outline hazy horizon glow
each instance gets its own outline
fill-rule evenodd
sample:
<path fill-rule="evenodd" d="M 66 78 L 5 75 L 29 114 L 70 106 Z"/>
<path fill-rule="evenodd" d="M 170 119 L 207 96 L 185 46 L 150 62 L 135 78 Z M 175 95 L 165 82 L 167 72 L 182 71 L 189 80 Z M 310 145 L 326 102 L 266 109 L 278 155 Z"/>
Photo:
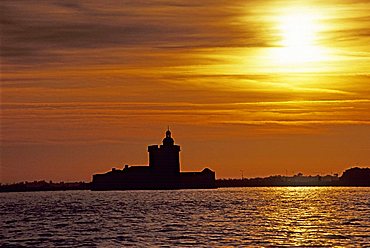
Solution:
<path fill-rule="evenodd" d="M 1 60 L 1 183 L 28 180 L 89 180 L 92 174 L 128 164 L 147 164 L 146 145 L 160 143 L 167 125 L 171 126 L 176 143 L 181 144 L 182 170 L 201 170 L 205 165 L 216 171 L 216 177 L 240 177 L 240 169 L 248 177 L 301 172 L 308 174 L 340 173 L 350 166 L 370 166 L 370 3 L 364 0 L 310 1 L 209 1 L 196 2 L 183 0 L 142 2 L 130 1 L 56 1 L 49 2 L 29 1 L 1 1 Z"/>

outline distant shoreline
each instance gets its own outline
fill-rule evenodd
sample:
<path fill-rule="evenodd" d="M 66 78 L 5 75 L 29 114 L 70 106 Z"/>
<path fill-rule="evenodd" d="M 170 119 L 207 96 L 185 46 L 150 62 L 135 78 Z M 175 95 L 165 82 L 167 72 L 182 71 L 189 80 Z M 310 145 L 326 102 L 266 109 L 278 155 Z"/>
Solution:
<path fill-rule="evenodd" d="M 216 188 L 212 188 L 214 189 L 223 188 L 264 188 L 262 187 L 270 188 L 277 187 L 275 188 L 284 187 L 354 187 L 352 188 L 366 187 L 364 188 L 370 187 L 369 185 L 251 185 L 247 186 L 220 186 Z M 73 191 L 92 191 L 89 189 L 84 188 L 82 189 L 36 189 L 28 190 L 30 189 L 20 190 L 8 190 L 0 189 L 0 193 L 15 193 L 36 192 L 52 192 Z M 132 190 L 105 190 L 108 191 L 138 191 L 134 189 L 130 189 Z M 149 189 L 140 189 L 145 191 L 150 190 L 161 190 L 159 189 L 151 189 L 147 188 Z M 174 190 L 190 190 L 188 189 L 171 189 Z M 192 190 L 196 189 L 197 188 L 193 188 Z"/>
<path fill-rule="evenodd" d="M 293 176 L 280 176 L 282 175 L 260 178 L 224 179 L 216 179 L 216 187 L 219 188 L 242 187 L 370 187 L 370 168 L 362 168 L 354 167 L 345 171 L 341 177 L 338 177 L 339 174 L 322 176 L 319 175 L 315 176 L 305 176 L 300 173 Z M 57 183 L 50 181 L 49 182 L 43 181 L 35 181 L 33 182 L 25 182 L 10 184 L 0 184 L 0 192 L 25 192 L 48 191 L 61 191 L 84 190 L 92 190 L 92 182 L 72 182 L 68 183 L 62 182 Z M 143 188 L 143 190 L 157 190 L 154 188 Z"/>

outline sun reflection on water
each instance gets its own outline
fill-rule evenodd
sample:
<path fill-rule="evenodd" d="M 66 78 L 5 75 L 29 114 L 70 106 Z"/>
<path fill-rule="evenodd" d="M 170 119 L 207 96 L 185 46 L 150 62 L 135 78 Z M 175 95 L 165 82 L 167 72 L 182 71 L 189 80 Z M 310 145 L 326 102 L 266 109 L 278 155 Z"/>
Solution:
<path fill-rule="evenodd" d="M 284 187 L 280 188 L 271 188 L 271 192 L 277 200 L 269 206 L 270 211 L 266 211 L 268 214 L 267 218 L 268 222 L 272 224 L 271 231 L 281 236 L 282 244 L 287 240 L 294 246 L 301 246 L 311 242 L 318 243 L 318 240 L 322 239 L 323 233 L 330 238 L 347 239 L 346 233 L 342 232 L 336 230 L 336 225 L 341 225 L 341 223 L 335 222 L 335 218 L 340 214 L 336 208 L 335 200 L 330 197 L 331 188 L 325 187 Z M 321 245 L 329 245 L 325 241 L 318 244 Z M 350 217 L 344 215 L 343 217 Z"/>
<path fill-rule="evenodd" d="M 281 219 L 282 215 L 286 222 L 280 222 L 280 225 L 275 227 L 276 231 L 285 231 L 286 238 L 292 240 L 294 245 L 302 245 L 305 240 L 315 238 L 318 231 L 319 233 L 321 214 L 316 204 L 309 204 L 311 198 L 319 198 L 321 191 L 326 189 L 321 188 L 313 190 L 305 187 L 297 187 L 295 188 L 284 188 L 283 191 L 277 192 L 279 196 L 281 205 L 277 205 L 275 209 L 271 214 L 273 219 Z M 293 201 L 290 199 L 296 199 Z"/>

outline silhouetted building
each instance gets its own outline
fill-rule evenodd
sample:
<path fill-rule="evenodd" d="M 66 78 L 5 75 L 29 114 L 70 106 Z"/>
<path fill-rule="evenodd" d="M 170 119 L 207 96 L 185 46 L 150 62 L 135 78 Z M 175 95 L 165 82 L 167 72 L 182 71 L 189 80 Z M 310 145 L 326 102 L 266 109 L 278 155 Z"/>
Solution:
<path fill-rule="evenodd" d="M 170 130 L 167 130 L 162 146 L 152 145 L 148 146 L 149 158 L 149 166 L 129 166 L 127 165 L 121 170 L 113 168 L 112 171 L 102 174 L 97 174 L 93 175 L 92 188 L 94 190 L 134 189 L 168 189 L 191 188 L 215 188 L 215 172 L 207 168 L 200 172 L 180 172 L 180 157 L 179 159 L 180 146 L 175 145 Z"/>

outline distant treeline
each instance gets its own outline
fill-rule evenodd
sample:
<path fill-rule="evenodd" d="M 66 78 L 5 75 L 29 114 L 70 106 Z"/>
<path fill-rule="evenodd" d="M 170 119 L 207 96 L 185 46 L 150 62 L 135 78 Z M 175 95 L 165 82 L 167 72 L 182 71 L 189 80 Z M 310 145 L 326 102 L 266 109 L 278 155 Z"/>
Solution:
<path fill-rule="evenodd" d="M 60 182 L 56 183 L 51 181 L 50 182 L 42 181 L 34 181 L 32 182 L 23 182 L 12 184 L 1 184 L 0 187 L 0 192 L 17 192 L 38 191 L 53 191 L 74 190 L 89 190 L 90 188 L 90 184 L 92 183 L 80 182 L 70 182 L 66 183 L 64 182 Z"/>
<path fill-rule="evenodd" d="M 370 168 L 360 168 L 357 167 L 346 170 L 340 178 L 337 174 L 334 175 L 318 176 L 305 176 L 300 173 L 296 175 L 292 176 L 272 176 L 264 178 L 238 179 L 220 179 L 216 180 L 216 187 L 245 187 L 280 186 L 370 186 Z"/>
<path fill-rule="evenodd" d="M 335 175 L 319 176 L 305 176 L 300 173 L 294 176 L 272 176 L 264 178 L 238 179 L 216 179 L 216 187 L 251 187 L 274 186 L 370 186 L 370 168 L 361 168 L 355 167 L 345 171 L 340 178 L 336 173 Z M 15 192 L 38 191 L 51 191 L 74 190 L 91 190 L 91 183 L 81 182 L 74 182 L 70 183 L 60 182 L 59 183 L 42 181 L 35 181 L 33 182 L 24 182 L 12 184 L 0 184 L 0 192 Z"/>

